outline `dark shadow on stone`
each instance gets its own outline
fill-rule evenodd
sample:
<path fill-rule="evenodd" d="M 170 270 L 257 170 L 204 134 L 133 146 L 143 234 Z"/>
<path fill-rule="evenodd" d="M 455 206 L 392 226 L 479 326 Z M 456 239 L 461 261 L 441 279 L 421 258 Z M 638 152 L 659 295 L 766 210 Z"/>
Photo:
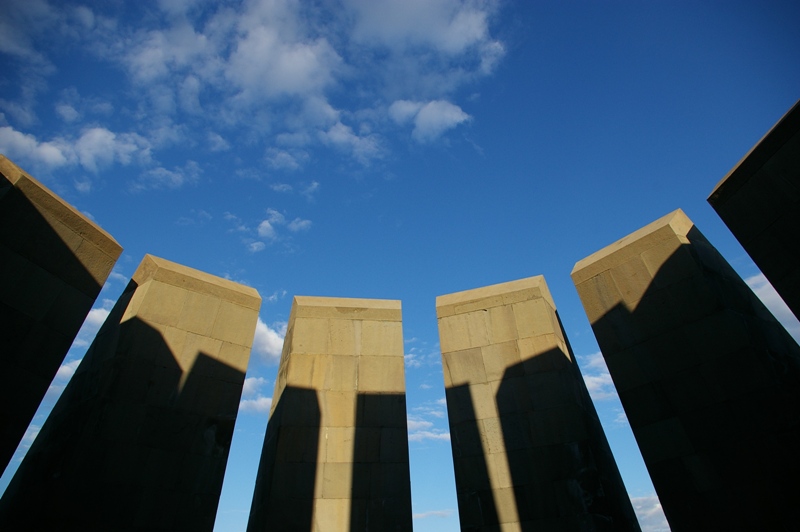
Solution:
<path fill-rule="evenodd" d="M 687 234 L 691 244 L 682 244 L 662 265 L 633 312 L 620 303 L 597 320 L 592 326 L 668 520 L 674 530 L 794 530 L 797 526 L 796 500 L 800 499 L 800 387 L 800 348 L 744 282 L 695 227 Z"/>
<path fill-rule="evenodd" d="M 200 353 L 181 386 L 182 371 L 160 333 L 137 317 L 119 323 L 137 286 L 131 281 L 108 317 L 27 454 L 0 502 L 0 530 L 66 530 L 99 531 L 116 530 L 211 531 L 213 526 L 244 377 L 243 373 Z"/>
<path fill-rule="evenodd" d="M 498 529 L 499 521 L 491 486 L 486 459 L 482 444 L 471 393 L 468 385 L 458 385 L 446 389 L 446 396 L 457 491 L 460 524 L 462 532 L 475 532 Z"/>
<path fill-rule="evenodd" d="M 278 530 L 311 531 L 313 527 L 313 519 L 321 414 L 316 390 L 286 386 L 281 393 L 269 419 L 258 470 L 247 530 L 253 532 Z"/>
<path fill-rule="evenodd" d="M 407 424 L 405 394 L 362 394 L 357 395 L 357 402 L 352 470 L 350 532 L 379 531 L 412 531 L 412 514 Z"/>
<path fill-rule="evenodd" d="M 558 530 L 591 531 L 640 531 L 639 525 L 604 433 L 578 367 L 568 346 L 572 361 L 560 349 L 552 349 L 506 369 L 496 398 L 520 525 L 523 531 L 533 531 L 543 526 Z"/>
<path fill-rule="evenodd" d="M 99 284 L 52 226 L 53 222 L 44 217 L 37 207 L 0 172 L 0 361 L 4 369 L 0 372 L 0 402 L 3 406 L 3 413 L 0 417 L 0 475 L 5 470 L 101 288 Z"/>

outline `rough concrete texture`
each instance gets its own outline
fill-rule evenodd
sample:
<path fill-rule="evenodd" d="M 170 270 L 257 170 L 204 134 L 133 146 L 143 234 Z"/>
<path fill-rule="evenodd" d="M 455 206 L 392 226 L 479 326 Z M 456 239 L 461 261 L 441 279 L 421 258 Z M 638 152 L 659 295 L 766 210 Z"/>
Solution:
<path fill-rule="evenodd" d="M 800 467 L 800 349 L 735 272 L 681 211 L 675 211 L 577 263 L 571 273 L 669 522 L 674 530 L 794 530 L 797 525 L 795 503 L 800 495 L 797 477 Z"/>
<path fill-rule="evenodd" d="M 800 102 L 798 102 L 725 177 L 715 188 L 707 200 L 713 207 L 796 316 L 800 319 L 800 263 L 797 259 L 800 254 Z"/>
<path fill-rule="evenodd" d="M 556 312 L 556 308 L 543 277 L 539 276 L 438 297 L 436 302 L 461 528 L 465 531 L 588 530 L 639 530 L 638 523 L 595 411 Z"/>
<path fill-rule="evenodd" d="M 255 290 L 147 254 L 120 297 L 13 478 L 0 503 L 0 530 L 124 530 L 211 531 L 213 526 L 235 420 L 261 300 Z"/>
<path fill-rule="evenodd" d="M 342 531 L 407 531 L 412 529 L 401 310 L 400 301 L 310 297 L 296 296 L 293 303 L 283 349 L 247 531 L 285 530 Z"/>
<path fill-rule="evenodd" d="M 100 290 L 122 250 L 119 244 L 99 227 L 23 171 L 4 156 L 0 155 L 0 359 L 3 369 L 0 373 L 0 402 L 3 406 L 3 414 L 0 418 L 0 475 L 6 467 Z"/>

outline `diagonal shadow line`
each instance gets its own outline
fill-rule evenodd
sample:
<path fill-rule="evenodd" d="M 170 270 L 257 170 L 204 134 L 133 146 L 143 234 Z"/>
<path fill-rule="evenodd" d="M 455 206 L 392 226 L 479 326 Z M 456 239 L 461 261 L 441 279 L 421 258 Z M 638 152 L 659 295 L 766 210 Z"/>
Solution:
<path fill-rule="evenodd" d="M 245 374 L 200 352 L 181 389 L 182 370 L 159 331 L 136 317 L 120 322 L 138 285 L 132 280 L 121 296 L 41 430 L 0 501 L 0 530 L 126 530 L 151 529 L 212 530 Z"/>
<path fill-rule="evenodd" d="M 795 512 L 789 510 L 800 496 L 796 475 L 800 468 L 800 457 L 795 450 L 800 446 L 800 349 L 745 283 L 695 226 L 687 232 L 688 240 L 667 257 L 645 289 L 639 302 L 630 308 L 623 303 L 616 304 L 591 324 L 669 523 L 674 528 L 718 529 L 765 528 L 775 530 L 790 529 L 796 525 Z"/>

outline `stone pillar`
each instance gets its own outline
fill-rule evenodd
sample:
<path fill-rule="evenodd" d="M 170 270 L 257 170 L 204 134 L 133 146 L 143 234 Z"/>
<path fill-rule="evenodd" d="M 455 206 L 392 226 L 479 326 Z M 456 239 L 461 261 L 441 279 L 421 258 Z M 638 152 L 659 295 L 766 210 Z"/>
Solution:
<path fill-rule="evenodd" d="M 261 299 L 255 290 L 147 254 L 111 312 L 13 478 L 0 503 L 0 530 L 148 530 L 199 531 L 212 529 Z"/>
<path fill-rule="evenodd" d="M 800 496 L 800 454 L 800 349 L 747 286 L 679 209 L 577 263 L 572 276 L 647 466 L 667 518 L 674 530 L 790 530 L 797 527 L 795 503 Z"/>
<path fill-rule="evenodd" d="M 589 395 L 565 335 L 552 298 L 543 277 L 539 276 L 437 297 L 436 304 L 461 526 L 464 531 L 531 530 L 639 530 L 639 525 Z"/>
<path fill-rule="evenodd" d="M 800 253 L 800 102 L 798 102 L 728 174 L 713 190 L 708 201 L 732 232 L 796 316 L 800 319 L 800 261 L 796 260 Z"/>
<path fill-rule="evenodd" d="M 265 438 L 248 527 L 249 532 L 272 530 L 355 531 L 404 531 L 412 529 L 401 310 L 400 301 L 310 297 L 296 296 L 293 303 L 276 383 L 271 414 Z"/>
<path fill-rule="evenodd" d="M 0 364 L 0 402 L 3 412 L 0 416 L 0 475 L 8 464 L 92 305 L 122 250 L 118 243 L 99 227 L 0 154 Z"/>

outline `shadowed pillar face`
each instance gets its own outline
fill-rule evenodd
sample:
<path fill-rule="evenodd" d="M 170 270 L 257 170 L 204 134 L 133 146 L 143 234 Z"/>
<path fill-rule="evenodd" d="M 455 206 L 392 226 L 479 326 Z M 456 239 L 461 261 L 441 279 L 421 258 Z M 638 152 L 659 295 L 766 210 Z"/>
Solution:
<path fill-rule="evenodd" d="M 406 416 L 403 346 L 400 301 L 305 297 L 299 296 L 294 299 L 273 398 L 273 408 L 267 430 L 248 526 L 249 531 L 276 530 L 410 530 L 412 526 Z M 287 491 L 282 480 L 284 472 L 291 472 L 291 492 Z"/>
<path fill-rule="evenodd" d="M 638 530 L 637 521 L 559 320 L 553 301 L 542 276 L 437 297 L 437 312 L 462 531 L 531 530 L 541 527 L 556 529 L 593 529 Z"/>
<path fill-rule="evenodd" d="M 796 316 L 800 318 L 800 261 L 796 260 L 800 252 L 800 102 L 798 102 L 728 174 L 713 190 L 708 201 Z"/>
<path fill-rule="evenodd" d="M 797 346 L 746 285 L 682 212 L 677 210 L 579 262 L 572 271 L 573 278 L 669 522 L 676 529 L 791 529 L 797 525 L 793 502 L 800 494 L 796 473 L 800 468 L 796 450 L 800 444 L 800 353 Z"/>
<path fill-rule="evenodd" d="M 0 502 L 0 529 L 74 530 L 208 530 L 212 528 L 261 299 L 253 289 L 147 255 L 107 319 L 26 456 Z"/>
<path fill-rule="evenodd" d="M 3 369 L 0 373 L 0 404 L 4 405 L 0 423 L 0 474 L 5 469 L 100 290 L 122 250 L 114 239 L 91 221 L 0 154 L 0 361 Z"/>

